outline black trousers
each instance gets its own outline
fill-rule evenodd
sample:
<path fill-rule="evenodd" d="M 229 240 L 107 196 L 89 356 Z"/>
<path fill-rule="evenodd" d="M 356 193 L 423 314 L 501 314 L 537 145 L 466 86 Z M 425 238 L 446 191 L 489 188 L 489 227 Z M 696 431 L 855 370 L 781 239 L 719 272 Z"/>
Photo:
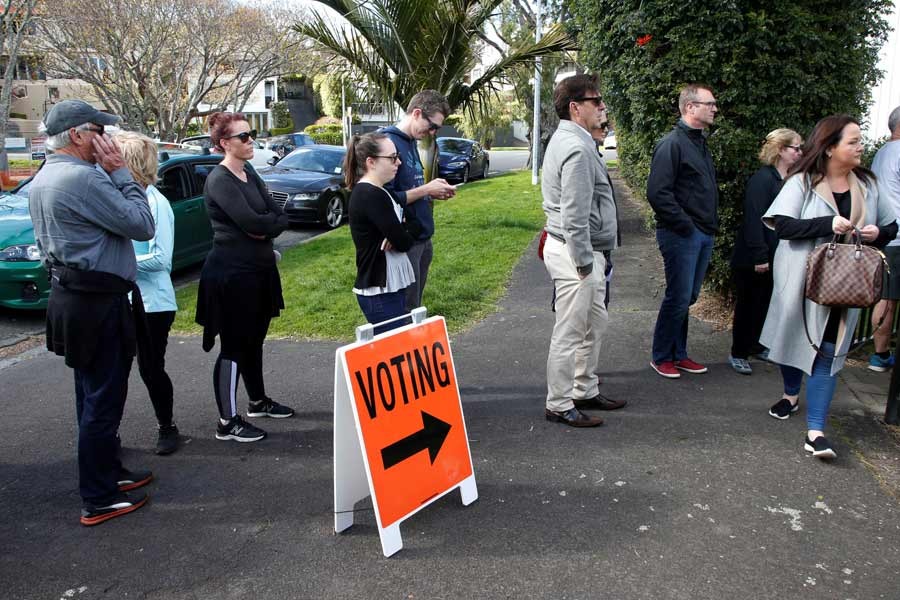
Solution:
<path fill-rule="evenodd" d="M 257 318 L 256 323 L 247 326 L 251 335 L 235 339 L 225 331 L 220 332 L 219 337 L 221 350 L 215 364 L 213 373 L 214 391 L 221 419 L 230 419 L 237 414 L 236 396 L 238 379 L 242 378 L 250 401 L 259 401 L 266 398 L 263 370 L 263 346 L 270 322 L 270 318 L 248 315 L 247 318 Z"/>
<path fill-rule="evenodd" d="M 118 477 L 122 467 L 119 457 L 119 444 L 117 437 L 127 395 L 128 381 L 132 360 L 122 349 L 119 305 L 115 305 L 95 333 L 99 345 L 89 364 L 82 368 L 74 369 L 76 400 L 76 413 L 78 424 L 78 458 L 80 495 L 86 503 L 101 506 L 113 501 L 118 493 Z"/>
<path fill-rule="evenodd" d="M 173 386 L 170 378 L 165 370 L 165 356 L 169 332 L 175 317 L 175 311 L 146 312 L 147 328 L 147 334 L 150 339 L 149 351 L 152 355 L 143 360 L 139 361 L 139 373 L 148 391 L 159 425 L 167 426 L 172 424 L 173 418 Z"/>
<path fill-rule="evenodd" d="M 747 359 L 749 355 L 759 351 L 763 348 L 759 343 L 759 339 L 766 317 L 773 288 L 773 279 L 771 270 L 765 273 L 757 273 L 751 268 L 736 268 L 733 272 L 733 278 L 735 285 L 735 303 L 732 336 L 733 338 L 731 352 L 731 357 Z"/>

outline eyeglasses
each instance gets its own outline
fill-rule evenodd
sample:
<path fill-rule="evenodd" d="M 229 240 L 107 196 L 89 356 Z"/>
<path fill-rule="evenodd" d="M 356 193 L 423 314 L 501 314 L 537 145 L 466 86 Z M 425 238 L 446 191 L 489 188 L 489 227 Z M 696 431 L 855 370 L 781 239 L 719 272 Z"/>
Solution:
<path fill-rule="evenodd" d="M 225 139 L 229 139 L 238 138 L 241 143 L 247 143 L 251 139 L 255 139 L 258 133 L 255 129 L 247 132 L 243 132 L 225 137 Z"/>
<path fill-rule="evenodd" d="M 786 145 L 783 147 L 792 149 L 798 152 L 802 152 L 802 146 L 800 145 Z"/>
<path fill-rule="evenodd" d="M 395 153 L 391 155 L 373 155 L 373 158 L 382 158 L 389 159 L 393 162 L 391 163 L 396 163 L 400 161 L 400 157 L 398 153 Z"/>
<path fill-rule="evenodd" d="M 715 101 L 691 101 L 692 104 L 705 105 L 703 106 L 712 107 L 717 107 L 717 102 Z"/>
<path fill-rule="evenodd" d="M 602 103 L 602 99 L 599 95 L 594 97 L 577 97 L 572 99 L 572 101 L 577 102 L 592 102 L 598 108 Z"/>
<path fill-rule="evenodd" d="M 94 132 L 101 136 L 104 134 L 105 130 L 104 126 L 100 125 L 102 126 L 94 127 L 87 127 L 79 128 L 78 131 L 89 131 Z"/>
<path fill-rule="evenodd" d="M 428 130 L 431 131 L 435 132 L 439 130 L 440 129 L 442 125 L 439 125 L 433 122 L 428 116 L 423 113 L 422 112 L 422 117 L 427 121 L 429 125 Z"/>

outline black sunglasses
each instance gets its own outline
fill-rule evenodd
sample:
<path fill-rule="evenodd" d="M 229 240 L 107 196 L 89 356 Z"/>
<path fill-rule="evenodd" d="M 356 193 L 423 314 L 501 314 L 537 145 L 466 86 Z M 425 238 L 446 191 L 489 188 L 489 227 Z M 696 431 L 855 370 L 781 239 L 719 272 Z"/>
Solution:
<path fill-rule="evenodd" d="M 242 143 L 246 143 L 251 139 L 255 139 L 258 133 L 256 129 L 245 132 L 241 132 L 241 133 L 228 136 L 224 139 L 229 139 L 238 138 Z"/>
<path fill-rule="evenodd" d="M 594 97 L 577 97 L 572 99 L 572 101 L 577 102 L 592 102 L 598 108 L 602 102 L 602 98 L 599 96 Z"/>
<path fill-rule="evenodd" d="M 438 131 L 441 127 L 441 125 L 439 125 L 433 122 L 428 116 L 423 113 L 422 112 L 422 117 L 427 121 L 429 125 L 428 129 L 430 130 L 428 131 Z"/>

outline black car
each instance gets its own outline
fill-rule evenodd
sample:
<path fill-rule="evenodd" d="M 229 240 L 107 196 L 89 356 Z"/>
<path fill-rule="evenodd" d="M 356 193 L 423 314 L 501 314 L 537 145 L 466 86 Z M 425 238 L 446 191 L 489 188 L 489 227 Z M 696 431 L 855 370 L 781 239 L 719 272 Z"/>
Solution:
<path fill-rule="evenodd" d="M 463 138 L 439 137 L 436 141 L 439 151 L 439 176 L 448 180 L 454 180 L 464 182 L 468 182 L 470 178 L 485 178 L 489 171 L 489 155 L 477 141 Z"/>
<path fill-rule="evenodd" d="M 349 194 L 344 183 L 342 165 L 346 151 L 345 147 L 326 145 L 311 145 L 299 147 L 273 166 L 258 169 L 258 173 L 266 183 L 272 197 L 284 210 L 291 222 L 322 223 L 333 229 L 340 226 L 347 214 Z"/>

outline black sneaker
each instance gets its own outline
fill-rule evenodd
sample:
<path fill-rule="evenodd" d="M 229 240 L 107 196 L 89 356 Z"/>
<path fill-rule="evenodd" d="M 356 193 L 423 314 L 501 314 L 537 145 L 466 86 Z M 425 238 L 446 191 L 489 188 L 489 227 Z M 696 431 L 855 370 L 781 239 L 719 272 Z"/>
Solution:
<path fill-rule="evenodd" d="M 81 524 L 85 526 L 93 526 L 134 511 L 145 505 L 150 497 L 146 494 L 138 494 L 132 497 L 125 493 L 121 493 L 114 501 L 107 505 L 99 506 L 85 503 L 82 509 L 80 520 Z"/>
<path fill-rule="evenodd" d="M 222 425 L 220 421 L 217 427 L 216 438 L 220 440 L 233 440 L 239 442 L 253 442 L 258 441 L 266 437 L 266 432 L 252 425 L 247 423 L 239 416 L 234 416 L 227 424 Z"/>
<path fill-rule="evenodd" d="M 796 404 L 791 404 L 791 402 L 784 397 L 770 408 L 768 414 L 774 418 L 781 420 L 785 420 L 789 418 L 790 414 L 799 411 L 799 402 Z"/>
<path fill-rule="evenodd" d="M 178 449 L 179 441 L 179 432 L 177 426 L 173 424 L 166 426 L 159 426 L 158 439 L 155 451 L 157 455 L 168 455 L 173 453 Z"/>
<path fill-rule="evenodd" d="M 831 446 L 830 442 L 823 436 L 819 436 L 814 441 L 810 441 L 808 437 L 806 437 L 804 447 L 805 451 L 809 452 L 814 457 L 825 459 L 833 459 L 838 456 Z"/>
<path fill-rule="evenodd" d="M 294 415 L 294 410 L 286 406 L 280 404 L 267 397 L 257 402 L 250 401 L 247 416 L 250 417 L 260 417 L 287 418 Z"/>
<path fill-rule="evenodd" d="M 139 488 L 150 483 L 153 478 L 152 472 L 148 470 L 131 471 L 122 467 L 119 473 L 117 481 L 119 492 L 125 492 Z"/>

